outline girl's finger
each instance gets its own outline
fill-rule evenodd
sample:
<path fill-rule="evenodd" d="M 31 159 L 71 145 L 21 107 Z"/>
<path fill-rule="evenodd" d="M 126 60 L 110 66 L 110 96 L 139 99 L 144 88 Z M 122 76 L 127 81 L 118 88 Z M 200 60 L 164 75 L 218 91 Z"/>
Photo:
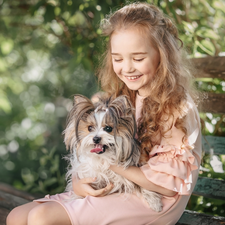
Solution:
<path fill-rule="evenodd" d="M 109 192 L 110 192 L 112 188 L 111 185 L 112 184 L 108 184 L 106 187 L 98 190 L 93 189 L 89 189 L 88 194 L 89 195 L 96 197 L 104 196 L 105 195 Z"/>
<path fill-rule="evenodd" d="M 101 195 L 105 192 L 105 188 L 97 190 L 94 189 L 90 190 L 89 189 L 88 195 L 90 195 L 96 197 Z"/>
<path fill-rule="evenodd" d="M 113 188 L 114 187 L 113 184 L 109 184 L 104 188 L 104 192 L 103 190 L 102 194 L 98 195 L 98 197 L 102 197 L 109 194 L 110 192 Z"/>

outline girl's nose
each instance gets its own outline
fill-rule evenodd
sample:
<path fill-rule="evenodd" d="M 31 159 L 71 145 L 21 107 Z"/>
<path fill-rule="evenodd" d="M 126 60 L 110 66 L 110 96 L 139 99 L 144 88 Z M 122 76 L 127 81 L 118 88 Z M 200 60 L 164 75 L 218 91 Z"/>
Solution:
<path fill-rule="evenodd" d="M 132 61 L 128 60 L 126 60 L 125 62 L 124 60 L 123 67 L 123 72 L 128 73 L 134 72 L 135 70 L 134 66 L 133 65 Z"/>

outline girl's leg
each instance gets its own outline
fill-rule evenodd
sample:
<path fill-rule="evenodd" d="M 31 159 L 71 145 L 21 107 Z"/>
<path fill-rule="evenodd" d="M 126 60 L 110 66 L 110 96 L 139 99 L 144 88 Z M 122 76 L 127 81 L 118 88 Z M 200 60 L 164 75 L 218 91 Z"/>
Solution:
<path fill-rule="evenodd" d="M 7 218 L 7 225 L 60 225 L 71 225 L 71 223 L 68 215 L 64 208 L 59 203 L 55 202 L 48 202 L 42 203 L 33 202 L 17 207 L 11 211 Z"/>
<path fill-rule="evenodd" d="M 42 203 L 38 205 L 31 210 L 28 215 L 27 225 L 71 225 L 71 224 L 69 216 L 64 208 L 61 204 L 51 201 L 53 202 L 48 202 Z"/>
<path fill-rule="evenodd" d="M 35 202 L 31 202 L 17 207 L 12 210 L 7 217 L 6 221 L 6 225 L 16 225 L 14 224 L 21 225 L 27 225 L 27 220 L 29 212 L 34 208 L 40 204 Z"/>

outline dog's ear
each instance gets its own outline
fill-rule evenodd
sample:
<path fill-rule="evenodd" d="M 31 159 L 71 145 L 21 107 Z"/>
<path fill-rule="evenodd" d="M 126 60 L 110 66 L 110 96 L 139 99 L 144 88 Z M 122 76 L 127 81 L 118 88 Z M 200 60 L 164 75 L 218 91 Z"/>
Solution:
<path fill-rule="evenodd" d="M 74 95 L 74 105 L 78 104 L 82 102 L 85 103 L 86 101 L 86 103 L 91 101 L 86 97 L 82 95 L 76 94 L 78 95 Z"/>
<path fill-rule="evenodd" d="M 115 109 L 116 109 L 117 113 L 119 117 L 127 116 L 128 115 L 133 114 L 134 110 L 134 109 L 130 101 L 127 96 L 123 95 L 122 95 L 118 97 L 113 100 L 112 101 L 109 105 L 109 109 L 111 107 Z"/>
<path fill-rule="evenodd" d="M 113 102 L 110 104 L 116 104 L 120 105 L 121 104 L 127 107 L 129 107 L 131 104 L 127 96 L 123 95 L 122 95 L 118 97 L 111 101 Z"/>
<path fill-rule="evenodd" d="M 94 104 L 86 97 L 82 95 L 74 95 L 74 104 L 69 116 L 71 116 L 72 115 L 76 121 L 78 121 L 84 117 L 87 117 L 87 113 L 88 114 L 95 109 Z"/>
<path fill-rule="evenodd" d="M 93 110 L 94 112 L 94 106 L 92 102 L 86 97 L 81 95 L 75 95 L 74 98 L 74 104 L 67 118 L 67 126 L 64 132 L 63 133 L 65 134 L 64 141 L 66 145 L 67 149 L 69 149 L 72 151 L 75 146 L 79 143 L 78 131 L 78 127 L 81 119 L 86 118 L 88 113 L 89 115 Z"/>
<path fill-rule="evenodd" d="M 131 165 L 137 165 L 139 161 L 140 152 L 139 148 L 138 143 L 135 139 L 133 131 L 134 124 L 130 123 L 132 122 L 128 120 L 126 121 L 124 121 L 124 123 L 120 128 L 118 131 L 118 133 L 116 137 L 115 135 L 116 151 L 116 163 L 125 168 Z"/>

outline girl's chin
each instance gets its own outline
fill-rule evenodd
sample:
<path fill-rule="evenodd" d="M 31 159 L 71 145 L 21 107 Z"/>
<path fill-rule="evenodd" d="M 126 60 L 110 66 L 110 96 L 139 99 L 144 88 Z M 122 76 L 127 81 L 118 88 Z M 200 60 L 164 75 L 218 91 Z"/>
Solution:
<path fill-rule="evenodd" d="M 138 89 L 141 88 L 133 85 L 127 85 L 126 83 L 126 85 L 130 90 L 134 91 L 138 91 Z"/>
<path fill-rule="evenodd" d="M 138 91 L 138 95 L 141 96 L 146 97 L 150 95 L 149 90 L 148 88 L 141 86 L 142 87 L 138 86 L 135 87 L 131 85 L 127 85 L 128 88 L 133 91 Z"/>

